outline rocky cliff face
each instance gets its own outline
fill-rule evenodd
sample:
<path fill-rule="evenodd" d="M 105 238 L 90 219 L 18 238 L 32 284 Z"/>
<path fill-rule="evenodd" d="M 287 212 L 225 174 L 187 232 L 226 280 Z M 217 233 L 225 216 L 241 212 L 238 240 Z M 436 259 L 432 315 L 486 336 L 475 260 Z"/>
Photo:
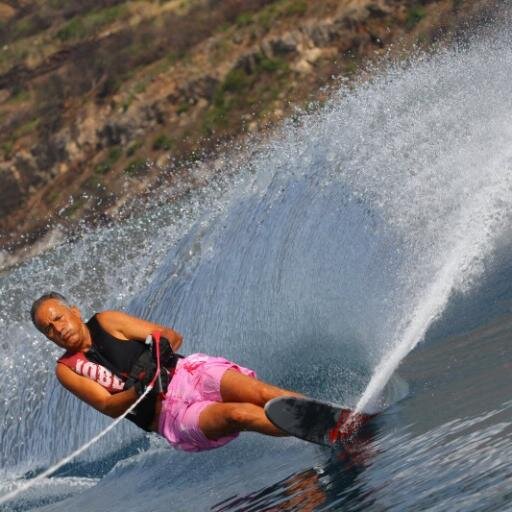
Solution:
<path fill-rule="evenodd" d="M 289 114 L 293 108 L 326 98 L 326 85 L 335 85 L 332 76 L 356 77 L 364 62 L 389 51 L 402 52 L 452 38 L 465 23 L 493 12 L 496 7 L 487 0 L 342 0 L 288 0 L 114 1 L 13 0 L 0 2 L 0 241 L 3 249 L 13 251 L 42 237 L 56 223 L 70 227 L 80 219 L 100 223 L 116 217 L 127 198 L 167 183 L 171 186 L 186 178 L 189 162 L 213 154 L 219 140 L 225 140 L 267 128 Z"/>

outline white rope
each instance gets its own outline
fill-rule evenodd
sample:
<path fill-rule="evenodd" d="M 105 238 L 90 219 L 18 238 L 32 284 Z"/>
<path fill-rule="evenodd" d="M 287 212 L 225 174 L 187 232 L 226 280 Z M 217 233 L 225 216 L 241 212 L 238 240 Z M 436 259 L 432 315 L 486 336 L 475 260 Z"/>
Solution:
<path fill-rule="evenodd" d="M 144 398 L 152 388 L 152 386 L 148 386 L 144 392 L 122 415 L 117 418 L 101 432 L 69 455 L 34 478 L 20 485 L 14 490 L 0 497 L 0 505 L 4 504 L 7 501 L 12 499 L 22 492 L 28 489 L 34 485 L 39 481 L 47 477 L 56 471 L 64 465 L 83 452 L 105 435 L 111 430 L 135 408 Z"/>

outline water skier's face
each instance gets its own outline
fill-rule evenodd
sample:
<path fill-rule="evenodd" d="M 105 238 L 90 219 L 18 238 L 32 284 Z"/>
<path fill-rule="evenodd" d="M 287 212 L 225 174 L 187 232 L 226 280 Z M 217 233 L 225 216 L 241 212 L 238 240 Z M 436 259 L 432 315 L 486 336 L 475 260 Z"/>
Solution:
<path fill-rule="evenodd" d="M 49 339 L 59 346 L 67 350 L 74 351 L 80 350 L 85 340 L 85 326 L 81 318 L 78 308 L 74 307 L 69 307 L 56 299 L 48 299 L 40 305 L 35 314 L 35 322 L 38 329 Z"/>

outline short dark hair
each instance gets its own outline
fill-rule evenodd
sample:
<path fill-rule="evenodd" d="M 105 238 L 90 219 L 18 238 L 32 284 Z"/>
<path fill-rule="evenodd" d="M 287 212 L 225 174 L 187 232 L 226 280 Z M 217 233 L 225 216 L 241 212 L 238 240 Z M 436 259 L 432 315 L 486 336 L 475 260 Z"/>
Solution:
<path fill-rule="evenodd" d="M 37 311 L 42 304 L 46 301 L 52 299 L 58 300 L 64 304 L 69 307 L 70 305 L 67 299 L 61 294 L 57 292 L 51 291 L 40 296 L 38 299 L 33 302 L 30 312 L 31 319 L 35 327 L 39 329 L 35 320 L 35 316 Z"/>

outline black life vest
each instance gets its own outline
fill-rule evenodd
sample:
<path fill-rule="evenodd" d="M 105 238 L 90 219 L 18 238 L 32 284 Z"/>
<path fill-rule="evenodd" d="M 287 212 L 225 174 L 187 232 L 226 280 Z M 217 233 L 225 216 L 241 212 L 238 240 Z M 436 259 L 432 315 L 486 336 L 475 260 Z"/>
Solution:
<path fill-rule="evenodd" d="M 126 382 L 132 366 L 142 353 L 151 349 L 144 342 L 133 340 L 119 340 L 104 330 L 99 323 L 97 319 L 97 315 L 94 315 L 86 324 L 90 332 L 92 340 L 92 346 L 85 354 L 88 360 L 103 366 Z M 134 423 L 138 426 L 146 431 L 150 431 L 150 427 L 153 421 L 157 397 L 156 393 L 149 393 L 143 400 L 126 418 Z M 167 371 L 174 368 L 178 359 L 183 356 L 175 354 L 176 358 L 170 364 L 166 369 L 162 369 L 162 371 Z"/>

